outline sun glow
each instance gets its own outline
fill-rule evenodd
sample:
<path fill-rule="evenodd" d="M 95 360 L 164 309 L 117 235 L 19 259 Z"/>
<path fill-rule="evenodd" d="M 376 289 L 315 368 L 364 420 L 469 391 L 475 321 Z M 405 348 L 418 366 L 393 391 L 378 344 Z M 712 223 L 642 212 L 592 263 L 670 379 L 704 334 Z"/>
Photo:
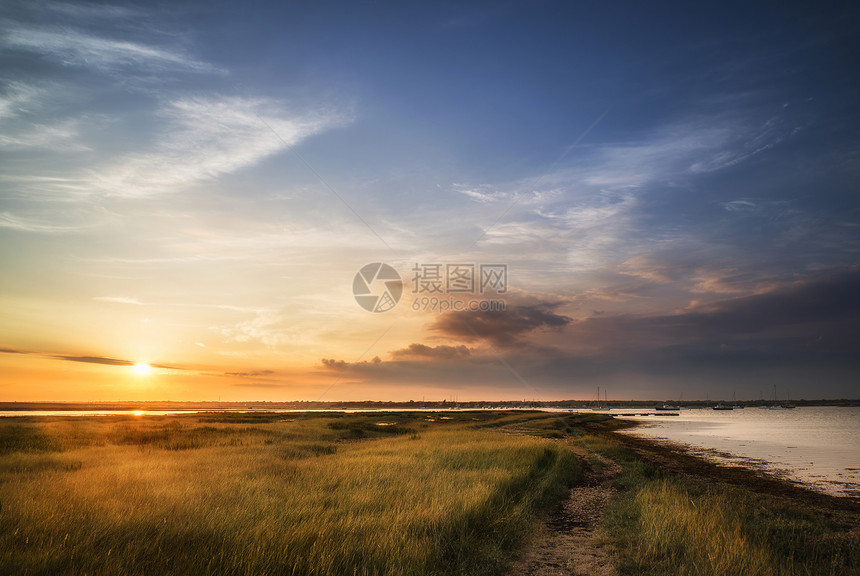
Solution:
<path fill-rule="evenodd" d="M 135 374 L 140 375 L 147 375 L 151 373 L 151 368 L 149 364 L 145 363 L 136 363 L 133 368 Z"/>

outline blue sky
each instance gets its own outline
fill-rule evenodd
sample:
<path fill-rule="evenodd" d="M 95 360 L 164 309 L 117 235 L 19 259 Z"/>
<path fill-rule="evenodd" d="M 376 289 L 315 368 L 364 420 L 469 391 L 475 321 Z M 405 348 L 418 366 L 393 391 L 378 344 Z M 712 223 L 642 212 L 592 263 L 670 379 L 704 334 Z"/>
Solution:
<path fill-rule="evenodd" d="M 330 398 L 508 397 L 584 398 L 600 383 L 627 397 L 720 396 L 756 397 L 775 383 L 799 395 L 856 396 L 858 250 L 860 243 L 857 191 L 860 145 L 857 8 L 851 5 L 544 2 L 430 3 L 110 3 L 6 2 L 0 17 L 0 299 L 0 340 L 12 397 L 23 399 L 145 398 L 317 398 L 336 380 Z M 421 314 L 403 303 L 387 314 L 367 314 L 351 297 L 352 276 L 362 265 L 387 261 L 406 277 L 415 262 L 506 263 L 511 274 L 506 313 Z M 59 360 L 84 357 L 157 364 L 174 368 L 117 384 L 114 363 L 77 366 Z"/>

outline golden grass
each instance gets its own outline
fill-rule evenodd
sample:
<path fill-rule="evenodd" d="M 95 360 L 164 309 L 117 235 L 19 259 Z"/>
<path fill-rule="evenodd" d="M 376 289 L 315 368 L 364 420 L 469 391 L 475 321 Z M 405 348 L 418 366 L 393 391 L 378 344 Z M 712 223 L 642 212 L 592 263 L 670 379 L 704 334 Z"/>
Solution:
<path fill-rule="evenodd" d="M 732 576 L 741 574 L 749 576 L 763 576 L 777 573 L 778 564 L 764 543 L 754 541 L 744 533 L 741 516 L 733 509 L 737 502 L 723 495 L 709 494 L 693 499 L 685 489 L 670 481 L 662 480 L 645 485 L 635 496 L 635 505 L 640 509 L 639 532 L 636 554 L 640 561 L 647 564 L 660 561 L 684 567 L 682 574 L 706 574 L 716 576 Z"/>
<path fill-rule="evenodd" d="M 382 574 L 500 573 L 540 507 L 561 494 L 579 468 L 565 449 L 545 439 L 501 433 L 460 422 L 428 423 L 423 415 L 387 415 L 384 420 L 397 422 L 393 432 L 376 425 L 382 417 L 311 417 L 288 423 L 281 417 L 237 424 L 223 418 L 125 419 L 52 420 L 39 423 L 0 424 L 17 428 L 0 432 L 0 495 L 0 572 L 26 574 Z"/>
<path fill-rule="evenodd" d="M 618 491 L 609 506 L 603 522 L 607 537 L 616 549 L 616 569 L 620 575 L 681 576 L 837 576 L 860 575 L 860 520 L 855 514 L 818 508 L 805 503 L 724 484 L 718 481 L 689 477 L 655 468 L 609 436 L 583 433 L 574 440 L 575 445 L 611 458 L 622 466 L 622 473 L 613 481 Z"/>

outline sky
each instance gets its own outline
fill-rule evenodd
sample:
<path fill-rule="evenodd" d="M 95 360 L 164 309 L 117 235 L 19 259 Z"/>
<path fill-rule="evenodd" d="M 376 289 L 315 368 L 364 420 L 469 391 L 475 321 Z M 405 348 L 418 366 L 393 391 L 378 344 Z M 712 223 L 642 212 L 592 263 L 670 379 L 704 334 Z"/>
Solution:
<path fill-rule="evenodd" d="M 202 400 L 531 400 L 594 399 L 598 385 L 613 399 L 839 398 L 860 396 L 860 167 L 860 6 L 849 2 L 378 2 L 67 2 L 6 0 L 0 8 L 0 401 Z"/>

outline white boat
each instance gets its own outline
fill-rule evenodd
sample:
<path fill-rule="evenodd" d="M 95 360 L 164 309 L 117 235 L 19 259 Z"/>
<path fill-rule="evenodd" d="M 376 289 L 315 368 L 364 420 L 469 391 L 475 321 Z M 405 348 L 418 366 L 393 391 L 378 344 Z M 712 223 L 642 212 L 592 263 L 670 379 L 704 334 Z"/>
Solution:
<path fill-rule="evenodd" d="M 605 405 L 601 405 L 600 400 L 600 389 L 598 385 L 597 392 L 597 400 L 596 404 L 592 408 L 593 411 L 609 411 L 608 402 L 608 398 L 605 402 Z M 607 394 L 606 390 L 604 390 L 605 399 Z"/>

